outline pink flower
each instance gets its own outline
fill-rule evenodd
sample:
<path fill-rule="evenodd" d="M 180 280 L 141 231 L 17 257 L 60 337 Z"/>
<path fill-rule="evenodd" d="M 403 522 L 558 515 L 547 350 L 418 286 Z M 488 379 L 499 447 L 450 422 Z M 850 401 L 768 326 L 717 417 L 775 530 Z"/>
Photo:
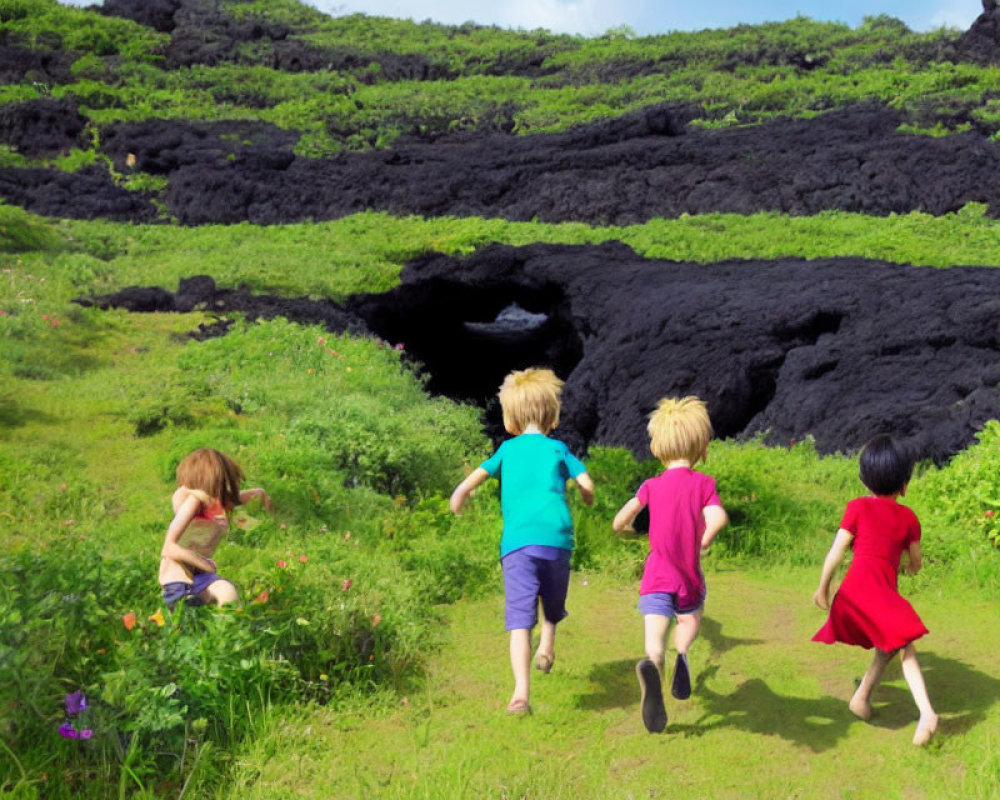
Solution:
<path fill-rule="evenodd" d="M 299 559 L 300 563 L 305 563 L 308 561 L 308 557 L 304 554 L 299 556 Z"/>
<path fill-rule="evenodd" d="M 326 339 L 323 337 L 318 337 L 316 341 L 318 342 L 316 343 L 322 345 L 326 343 Z"/>
<path fill-rule="evenodd" d="M 985 513 L 985 517 L 990 518 L 994 517 L 995 515 L 995 511 L 993 510 L 987 510 Z"/>
<path fill-rule="evenodd" d="M 287 567 L 287 562 L 283 560 L 278 560 L 277 562 L 277 566 L 282 569 L 286 567 Z"/>
<path fill-rule="evenodd" d="M 342 591 L 347 591 L 351 588 L 353 584 L 352 580 L 348 578 L 343 581 L 341 587 Z"/>

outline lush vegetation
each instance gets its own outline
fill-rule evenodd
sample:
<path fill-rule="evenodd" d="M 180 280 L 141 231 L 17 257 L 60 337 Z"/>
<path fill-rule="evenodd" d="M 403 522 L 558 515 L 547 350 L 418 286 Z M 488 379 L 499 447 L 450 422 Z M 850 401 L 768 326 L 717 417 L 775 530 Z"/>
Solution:
<path fill-rule="evenodd" d="M 445 498 L 452 485 L 489 450 L 475 410 L 428 397 L 402 353 L 389 343 L 339 336 L 281 321 L 239 325 L 225 337 L 199 342 L 186 337 L 200 318 L 102 312 L 72 304 L 72 298 L 140 282 L 174 287 L 177 278 L 207 272 L 224 284 L 341 297 L 353 291 L 391 286 L 403 261 L 426 248 L 463 253 L 487 240 L 593 242 L 616 235 L 646 253 L 676 250 L 711 261 L 739 254 L 818 256 L 852 251 L 843 241 L 883 243 L 883 255 L 911 261 L 995 263 L 997 229 L 975 208 L 940 220 L 917 215 L 879 221 L 834 214 L 819 222 L 772 216 L 690 218 L 620 230 L 479 220 L 395 219 L 372 213 L 318 226 L 182 228 L 46 221 L 0 206 L 2 383 L 0 515 L 4 555 L 0 634 L 9 647 L 0 663 L 0 727 L 5 754 L 0 760 L 0 785 L 22 797 L 167 796 L 188 787 L 212 794 L 231 779 L 231 755 L 261 737 L 272 737 L 276 721 L 312 704 L 379 716 L 420 687 L 422 667 L 440 640 L 440 603 L 494 594 L 500 580 L 495 555 L 499 518 L 494 486 L 485 488 L 460 518 L 449 515 Z M 859 490 L 853 458 L 817 455 L 807 440 L 785 451 L 754 442 L 715 442 L 707 467 L 718 479 L 733 520 L 710 557 L 709 567 L 818 565 L 846 500 Z M 157 554 L 167 522 L 173 468 L 186 451 L 206 443 L 232 453 L 276 501 L 273 516 L 254 505 L 240 512 L 220 557 L 223 571 L 242 587 L 243 611 L 163 613 L 155 577 Z M 913 589 L 978 585 L 980 597 L 1000 599 L 995 480 L 1000 429 L 990 425 L 979 443 L 941 470 L 924 466 L 910 493 L 925 524 L 928 568 Z M 642 563 L 642 541 L 621 541 L 609 533 L 609 519 L 639 481 L 658 467 L 619 450 L 594 447 L 586 460 L 600 490 L 593 509 L 574 503 L 578 531 L 575 569 L 629 587 Z M 77 689 L 87 694 L 88 709 L 67 718 L 62 700 Z M 88 740 L 59 738 L 59 724 L 94 731 Z M 856 235 L 828 237 L 837 226 Z M 50 779 L 65 774 L 63 790 Z"/>
<path fill-rule="evenodd" d="M 224 5 L 234 17 L 287 26 L 289 41 L 325 54 L 329 65 L 322 70 L 289 72 L 276 69 L 273 56 L 237 48 L 224 63 L 164 68 L 166 37 L 134 23 L 59 5 L 56 0 L 8 0 L 0 5 L 0 32 L 33 46 L 73 52 L 72 80 L 51 84 L 27 75 L 23 81 L 0 86 L 0 103 L 48 96 L 73 98 L 97 131 L 105 124 L 154 118 L 259 120 L 303 133 L 296 150 L 303 155 L 324 156 L 343 150 L 386 146 L 401 135 L 431 136 L 458 130 L 483 129 L 528 133 L 559 130 L 662 101 L 698 107 L 694 122 L 714 127 L 750 124 L 778 115 L 808 116 L 851 103 L 874 100 L 908 111 L 907 130 L 939 134 L 975 126 L 992 134 L 1000 129 L 1000 70 L 947 60 L 956 32 L 911 33 L 900 21 L 884 16 L 869 17 L 858 29 L 801 17 L 781 23 L 638 38 L 623 30 L 594 39 L 466 25 L 454 27 L 362 16 L 328 17 L 297 3 L 230 2 Z"/>
<path fill-rule="evenodd" d="M 645 256 L 709 263 L 731 258 L 862 256 L 931 267 L 1000 264 L 1000 227 L 972 203 L 956 214 L 868 217 L 832 212 L 813 217 L 705 215 L 620 228 L 464 219 L 396 218 L 372 212 L 322 224 L 185 228 L 45 220 L 0 204 L 0 793 L 23 798 L 296 796 L 304 781 L 282 784 L 281 770 L 307 770 L 321 748 L 367 747 L 364 766 L 343 766 L 349 785 L 317 781 L 327 796 L 608 796 L 622 787 L 567 766 L 536 780 L 507 780 L 509 750 L 485 759 L 468 718 L 493 712 L 484 696 L 507 677 L 498 620 L 493 651 L 473 635 L 494 624 L 499 516 L 495 485 L 487 484 L 457 519 L 446 510 L 448 490 L 490 450 L 477 410 L 429 396 L 404 347 L 279 321 L 236 324 L 226 337 L 197 342 L 187 335 L 213 315 L 131 315 L 81 307 L 72 300 L 137 284 L 175 288 L 179 279 L 208 273 L 221 285 L 337 299 L 392 288 L 405 261 L 428 250 L 465 254 L 487 243 L 623 241 Z M 90 122 L 88 145 L 44 162 L 68 170 L 108 161 L 99 151 L 102 125 L 151 118 L 259 120 L 303 132 L 297 151 L 317 155 L 390 144 L 397 136 L 485 128 L 521 133 L 552 131 L 663 100 L 700 105 L 700 125 L 729 126 L 876 99 L 911 112 L 909 130 L 945 134 L 972 124 L 991 134 L 1000 129 L 999 71 L 946 60 L 955 32 L 912 33 L 896 20 L 873 16 L 857 29 L 800 18 L 764 26 L 639 38 L 622 29 L 595 39 L 351 16 L 330 18 L 292 0 L 224 3 L 234 18 L 287 26 L 289 40 L 354 65 L 313 71 L 281 71 L 261 43 L 217 64 L 165 69 L 167 37 L 141 25 L 44 0 L 0 0 L 0 29 L 7 43 L 72 55 L 68 80 L 48 83 L 33 75 L 0 87 L 0 104 L 50 96 L 74 98 Z M 807 568 L 817 569 L 846 500 L 861 490 L 851 454 L 819 457 L 808 439 L 784 450 L 753 442 L 713 442 L 706 469 L 716 476 L 732 521 L 706 562 L 717 575 L 738 567 L 777 587 L 758 604 L 756 596 L 735 594 L 716 608 L 747 626 L 737 641 L 708 629 L 706 670 L 727 692 L 774 673 L 811 702 L 792 700 L 803 716 L 828 714 L 827 687 L 808 683 L 823 667 L 816 659 L 794 662 L 810 620 L 782 624 L 792 597 L 808 600 Z M 593 648 L 620 638 L 624 612 L 606 613 L 605 599 L 630 609 L 644 544 L 611 535 L 610 516 L 657 464 L 596 446 L 585 459 L 599 489 L 593 509 L 572 501 L 577 527 L 576 578 L 604 588 L 573 614 L 600 623 L 576 647 L 580 673 L 561 688 L 560 739 L 543 724 L 525 739 L 537 752 L 578 748 L 602 767 L 610 757 L 591 738 L 618 724 L 601 697 L 633 680 L 625 664 L 593 664 Z M 940 599 L 952 593 L 973 603 L 981 620 L 1000 602 L 999 426 L 990 424 L 975 444 L 941 469 L 922 464 L 908 494 L 924 524 L 927 569 L 906 587 L 944 620 L 962 613 Z M 203 444 L 229 451 L 275 500 L 273 515 L 254 504 L 240 510 L 219 556 L 221 571 L 242 589 L 242 610 L 164 612 L 155 575 L 177 462 Z M 968 703 L 944 762 L 902 763 L 930 787 L 922 795 L 902 776 L 879 796 L 949 796 L 951 775 L 962 769 L 959 796 L 995 797 L 997 754 Z M 978 670 L 938 658 L 929 662 L 957 682 L 953 695 L 997 696 L 995 683 L 982 676 L 992 640 L 983 635 L 968 657 Z M 694 708 L 681 718 L 696 765 L 700 735 L 746 712 L 716 694 L 701 718 Z M 763 721 L 741 723 L 770 744 L 787 724 L 779 696 L 762 692 Z M 399 768 L 419 778 L 399 782 L 378 758 L 388 735 L 408 740 Z M 459 760 L 432 761 L 431 718 L 463 745 Z M 775 647 L 735 666 L 721 661 L 733 644 L 774 639 Z M 830 748 L 847 733 L 836 725 L 817 736 L 793 727 L 795 744 Z M 780 768 L 766 785 L 785 793 L 792 758 L 779 747 L 766 750 Z M 490 741 L 526 738 L 499 715 L 487 728 Z M 443 622 L 452 604 L 470 619 L 449 644 Z M 162 189 L 162 177 L 115 175 L 133 189 Z M 626 758 L 662 768 L 662 755 L 629 744 Z M 424 80 L 388 68 L 404 56 L 427 68 Z M 446 692 L 429 689 L 444 652 Z M 0 155 L 5 166 L 34 163 L 9 149 Z M 729 576 L 718 585 L 758 593 Z M 875 736 L 860 740 L 860 750 L 877 751 Z M 635 641 L 607 658 L 632 657 Z M 711 793 L 689 777 L 693 797 Z M 750 742 L 729 744 L 742 758 Z"/>

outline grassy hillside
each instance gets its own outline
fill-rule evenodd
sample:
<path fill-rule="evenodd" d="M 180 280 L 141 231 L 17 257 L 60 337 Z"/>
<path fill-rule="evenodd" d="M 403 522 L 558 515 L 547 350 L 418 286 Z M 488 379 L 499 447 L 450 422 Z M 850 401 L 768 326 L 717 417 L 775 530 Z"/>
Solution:
<path fill-rule="evenodd" d="M 487 243 L 624 241 L 642 255 L 711 263 L 729 258 L 851 255 L 940 267 L 999 264 L 1000 228 L 977 203 L 954 214 L 871 217 L 832 211 L 812 217 L 703 215 L 622 227 L 360 214 L 325 223 L 184 227 L 43 219 L 0 204 L 0 793 L 20 798 L 300 796 L 601 797 L 656 793 L 669 775 L 691 796 L 770 796 L 791 786 L 802 796 L 836 796 L 845 763 L 853 764 L 841 794 L 862 797 L 992 797 L 997 791 L 989 620 L 1000 600 L 999 425 L 941 469 L 921 464 L 907 499 L 923 520 L 926 570 L 903 586 L 930 623 L 928 684 L 944 715 L 942 744 L 928 754 L 907 752 L 908 701 L 894 676 L 886 690 L 887 727 L 848 726 L 838 714 L 860 654 L 809 648 L 808 594 L 845 502 L 861 491 L 852 454 L 819 457 L 808 439 L 784 449 L 757 442 L 713 442 L 708 462 L 733 520 L 708 560 L 718 593 L 695 664 L 702 677 L 694 700 L 675 715 L 679 736 L 666 742 L 639 734 L 630 667 L 638 649 L 632 605 L 644 544 L 613 537 L 610 516 L 658 465 L 597 445 L 585 457 L 599 494 L 591 510 L 576 503 L 575 605 L 563 655 L 534 719 L 511 721 L 497 712 L 508 670 L 497 605 L 499 513 L 495 483 L 484 488 L 458 519 L 447 512 L 446 493 L 490 449 L 478 409 L 429 396 L 404 343 L 338 335 L 284 321 L 236 322 L 228 335 L 203 341 L 189 334 L 217 321 L 210 308 L 188 315 L 107 313 L 72 301 L 136 284 L 174 289 L 180 279 L 208 273 L 222 286 L 335 299 L 394 287 L 405 261 L 423 252 L 467 253 Z M 186 35 L 45 0 L 0 0 L 0 46 L 6 59 L 0 111 L 41 99 L 68 99 L 85 120 L 73 147 L 29 156 L 10 143 L 0 151 L 0 166 L 104 169 L 133 192 L 164 189 L 160 175 L 119 172 L 101 147 L 112 123 L 161 119 L 261 121 L 302 133 L 294 149 L 308 156 L 382 147 L 401 136 L 485 129 L 521 134 L 558 130 L 656 102 L 688 104 L 703 127 L 739 126 L 874 99 L 907 111 L 912 134 L 1000 130 L 997 68 L 961 61 L 957 31 L 914 34 L 896 20 L 873 15 L 858 29 L 807 20 L 641 39 L 617 30 L 597 39 L 320 14 L 294 1 L 189 3 L 210 53 Z M 240 511 L 217 560 L 242 591 L 243 609 L 164 616 L 156 576 L 177 462 L 198 445 L 231 453 L 276 502 L 273 515 L 253 503 Z M 511 739 L 549 766 L 541 772 L 497 742 Z M 65 696 L 84 690 L 89 708 L 67 717 Z M 68 722 L 94 733 L 88 739 L 62 739 L 58 728 Z M 689 768 L 661 750 L 678 744 Z"/>

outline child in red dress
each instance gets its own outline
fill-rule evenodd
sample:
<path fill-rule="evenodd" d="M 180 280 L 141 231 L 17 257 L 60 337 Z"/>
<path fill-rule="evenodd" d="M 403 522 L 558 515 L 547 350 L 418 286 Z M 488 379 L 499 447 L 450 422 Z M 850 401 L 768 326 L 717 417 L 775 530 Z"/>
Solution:
<path fill-rule="evenodd" d="M 938 718 L 929 700 L 913 642 L 928 632 L 913 608 L 898 592 L 897 582 L 901 553 L 907 552 L 907 572 L 914 575 L 921 568 L 920 525 L 914 512 L 896 501 L 904 494 L 912 472 L 912 460 L 891 437 L 883 435 L 874 438 L 865 445 L 860 457 L 860 478 L 873 496 L 857 498 L 848 504 L 833 544 L 825 560 L 818 588 L 813 599 L 817 606 L 830 612 L 827 622 L 813 637 L 813 641 L 828 643 L 841 642 L 875 650 L 873 660 L 848 705 L 852 713 L 865 721 L 871 717 L 870 697 L 889 661 L 900 650 L 902 672 L 921 715 L 912 741 L 918 745 L 927 744 L 937 728 Z M 829 601 L 830 581 L 849 548 L 853 548 L 853 559 L 831 605 Z"/>

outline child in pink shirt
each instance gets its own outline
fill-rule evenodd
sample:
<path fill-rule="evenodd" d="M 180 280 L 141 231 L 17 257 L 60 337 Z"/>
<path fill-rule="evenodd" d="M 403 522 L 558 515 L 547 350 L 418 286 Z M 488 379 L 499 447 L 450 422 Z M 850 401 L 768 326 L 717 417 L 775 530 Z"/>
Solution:
<path fill-rule="evenodd" d="M 691 686 L 686 652 L 698 633 L 706 592 L 705 582 L 700 565 L 700 555 L 729 520 L 716 491 L 714 479 L 692 468 L 706 457 L 712 430 L 705 403 L 695 397 L 661 399 L 648 424 L 652 453 L 666 466 L 665 472 L 643 483 L 636 495 L 621 508 L 612 522 L 615 532 L 629 531 L 640 510 L 648 504 L 650 516 L 649 536 L 650 548 L 640 586 L 639 610 L 644 616 L 646 657 L 637 663 L 636 670 L 640 685 L 643 723 L 650 732 L 664 731 L 667 721 L 661 685 L 665 664 L 665 642 L 671 618 L 676 619 L 674 642 L 677 653 L 672 684 L 672 696 L 682 700 L 690 696 Z"/>

